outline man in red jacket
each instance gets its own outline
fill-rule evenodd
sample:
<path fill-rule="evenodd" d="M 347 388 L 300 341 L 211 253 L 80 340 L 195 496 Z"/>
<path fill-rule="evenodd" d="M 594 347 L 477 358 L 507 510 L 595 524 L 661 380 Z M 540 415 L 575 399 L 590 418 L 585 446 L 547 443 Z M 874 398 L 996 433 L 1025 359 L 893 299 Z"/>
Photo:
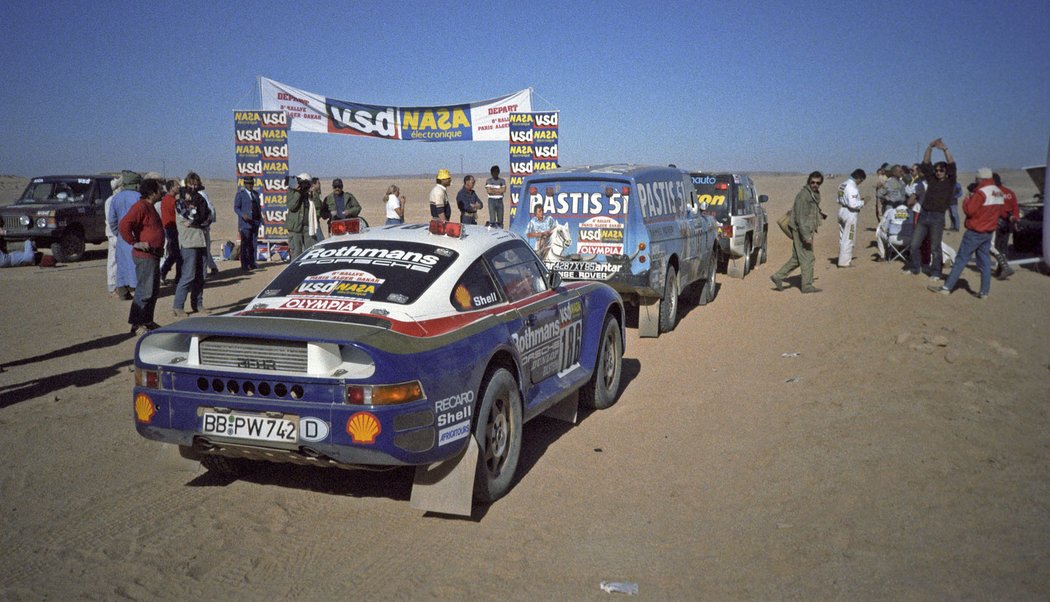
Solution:
<path fill-rule="evenodd" d="M 949 295 L 959 279 L 963 270 L 972 256 L 976 253 L 976 263 L 981 275 L 981 284 L 977 299 L 985 299 L 989 295 L 991 279 L 990 252 L 993 235 L 997 228 L 998 221 L 1005 211 L 1005 200 L 1003 192 L 994 182 L 992 171 L 985 167 L 978 170 L 976 189 L 963 203 L 963 209 L 966 216 L 964 234 L 950 274 L 943 286 L 929 285 L 928 290 Z"/>
<path fill-rule="evenodd" d="M 993 180 L 996 186 L 1002 190 L 1005 202 L 1004 214 L 1000 217 L 994 242 L 994 252 L 998 254 L 1000 269 L 996 277 L 1003 280 L 1014 274 L 1014 269 L 1008 264 L 1007 255 L 1010 234 L 1015 230 L 1020 217 L 1019 206 L 1016 194 L 1010 189 L 1002 184 L 999 173 L 993 173 Z"/>
<path fill-rule="evenodd" d="M 134 263 L 137 282 L 133 301 L 129 311 L 128 321 L 131 325 L 131 334 L 138 335 L 159 327 L 153 320 L 159 285 L 159 260 L 164 251 L 165 234 L 161 219 L 154 207 L 154 203 L 160 198 L 160 183 L 156 180 L 146 180 L 140 187 L 140 198 L 120 221 L 118 227 L 120 235 L 132 248 L 132 259 Z"/>

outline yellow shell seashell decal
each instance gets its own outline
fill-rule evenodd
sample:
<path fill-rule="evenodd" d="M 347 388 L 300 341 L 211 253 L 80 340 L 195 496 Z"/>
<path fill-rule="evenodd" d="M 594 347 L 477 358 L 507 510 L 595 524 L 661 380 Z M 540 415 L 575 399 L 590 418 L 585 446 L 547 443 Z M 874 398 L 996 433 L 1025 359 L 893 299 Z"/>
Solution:
<path fill-rule="evenodd" d="M 141 393 L 135 396 L 134 406 L 137 420 L 142 423 L 149 424 L 156 412 L 155 406 L 147 395 Z"/>
<path fill-rule="evenodd" d="M 375 438 L 381 431 L 381 426 L 377 418 L 372 414 L 368 412 L 358 412 L 351 416 L 347 423 L 346 430 L 351 436 L 354 443 L 367 444 L 371 444 L 375 442 Z"/>

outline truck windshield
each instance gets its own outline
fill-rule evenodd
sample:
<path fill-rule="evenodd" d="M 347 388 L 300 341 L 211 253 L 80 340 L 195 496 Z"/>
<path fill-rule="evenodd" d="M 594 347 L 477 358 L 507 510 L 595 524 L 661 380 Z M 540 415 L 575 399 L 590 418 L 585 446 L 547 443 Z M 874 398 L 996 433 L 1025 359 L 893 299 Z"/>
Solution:
<path fill-rule="evenodd" d="M 91 179 L 75 179 L 49 181 L 39 180 L 32 180 L 16 204 L 46 203 L 55 204 L 87 201 L 91 188 Z"/>

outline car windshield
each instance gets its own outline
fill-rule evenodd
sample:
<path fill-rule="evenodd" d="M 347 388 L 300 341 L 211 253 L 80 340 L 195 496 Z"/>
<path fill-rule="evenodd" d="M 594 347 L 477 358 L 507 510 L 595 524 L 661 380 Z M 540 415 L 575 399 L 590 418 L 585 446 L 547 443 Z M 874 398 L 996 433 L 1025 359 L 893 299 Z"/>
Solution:
<path fill-rule="evenodd" d="M 85 178 L 73 178 L 64 180 L 32 180 L 17 202 L 18 204 L 49 203 L 55 204 L 77 202 L 82 202 L 88 199 L 91 188 L 91 179 Z"/>
<path fill-rule="evenodd" d="M 411 304 L 431 286 L 459 256 L 454 250 L 417 242 L 364 240 L 355 240 L 326 242 L 310 247 L 271 283 L 259 298 L 291 297 L 273 310 L 327 311 L 350 312 L 365 301 L 379 301 L 404 305 Z"/>
<path fill-rule="evenodd" d="M 732 189 L 732 176 L 695 173 L 691 176 L 697 195 L 697 203 L 707 203 L 707 211 L 720 219 L 728 217 L 732 203 L 730 196 Z"/>

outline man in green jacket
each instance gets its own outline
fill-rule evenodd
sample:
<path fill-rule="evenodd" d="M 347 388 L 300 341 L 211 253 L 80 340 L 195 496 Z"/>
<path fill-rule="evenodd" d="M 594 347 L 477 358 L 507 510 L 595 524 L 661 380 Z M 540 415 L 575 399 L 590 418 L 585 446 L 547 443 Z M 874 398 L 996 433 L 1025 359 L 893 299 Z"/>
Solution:
<path fill-rule="evenodd" d="M 310 207 L 309 198 L 311 184 L 311 178 L 308 173 L 301 173 L 297 178 L 297 188 L 289 190 L 286 203 L 287 211 L 285 219 L 285 227 L 288 233 L 289 259 L 291 261 L 298 257 L 306 248 L 306 230 L 308 222 L 308 212 Z"/>
<path fill-rule="evenodd" d="M 332 181 L 333 192 L 325 197 L 320 207 L 320 216 L 329 221 L 328 229 L 331 234 L 331 221 L 336 220 L 358 217 L 362 208 L 355 196 L 349 191 L 344 192 L 342 179 L 337 178 Z"/>
<path fill-rule="evenodd" d="M 776 291 L 783 290 L 785 278 L 797 268 L 801 267 L 801 293 L 814 293 L 822 291 L 813 286 L 815 257 L 813 250 L 813 241 L 823 214 L 819 208 L 820 198 L 819 189 L 823 182 L 823 175 L 818 171 L 814 171 L 807 177 L 807 183 L 795 197 L 790 222 L 793 246 L 792 255 L 788 260 L 771 278 Z"/>

